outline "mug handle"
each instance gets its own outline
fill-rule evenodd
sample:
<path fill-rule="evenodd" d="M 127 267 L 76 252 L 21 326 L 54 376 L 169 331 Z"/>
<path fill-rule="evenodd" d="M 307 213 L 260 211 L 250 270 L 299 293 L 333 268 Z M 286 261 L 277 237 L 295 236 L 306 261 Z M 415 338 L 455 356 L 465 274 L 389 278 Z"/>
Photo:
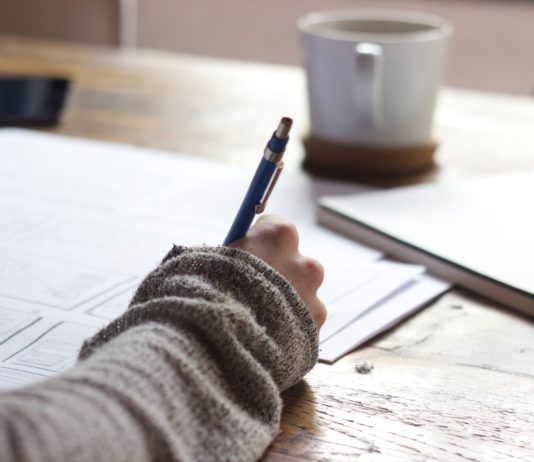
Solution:
<path fill-rule="evenodd" d="M 355 102 L 359 108 L 361 116 L 362 123 L 372 127 L 379 127 L 382 123 L 383 119 L 382 108 L 382 96 L 381 92 L 383 75 L 382 70 L 383 55 L 381 46 L 377 44 L 363 42 L 355 45 L 354 49 L 355 65 L 354 94 Z"/>

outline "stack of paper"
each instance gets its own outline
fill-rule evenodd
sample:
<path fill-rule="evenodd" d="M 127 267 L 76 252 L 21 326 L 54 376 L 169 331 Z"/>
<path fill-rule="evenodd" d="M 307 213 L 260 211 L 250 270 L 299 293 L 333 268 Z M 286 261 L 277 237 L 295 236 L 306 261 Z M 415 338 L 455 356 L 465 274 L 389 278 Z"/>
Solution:
<path fill-rule="evenodd" d="M 221 243 L 235 214 L 253 173 L 247 168 L 157 151 L 42 134 L 22 130 L 0 129 L 0 356 L 0 388 L 18 387 L 66 369 L 74 363 L 82 341 L 125 310 L 137 283 L 157 264 L 174 243 L 188 245 Z M 444 291 L 448 285 L 424 274 L 424 268 L 384 260 L 381 253 L 318 227 L 315 223 L 315 205 L 318 197 L 326 193 L 355 192 L 358 188 L 340 184 L 314 181 L 301 174 L 283 174 L 268 206 L 268 211 L 285 216 L 297 224 L 301 237 L 301 252 L 324 263 L 326 276 L 320 294 L 329 309 L 329 318 L 321 333 L 321 359 L 332 361 L 392 325 Z"/>

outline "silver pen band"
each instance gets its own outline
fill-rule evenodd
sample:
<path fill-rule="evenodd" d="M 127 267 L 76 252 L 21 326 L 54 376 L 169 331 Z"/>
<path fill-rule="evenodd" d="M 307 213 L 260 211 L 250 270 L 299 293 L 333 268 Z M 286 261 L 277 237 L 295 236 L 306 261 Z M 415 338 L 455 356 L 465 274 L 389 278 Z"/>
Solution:
<path fill-rule="evenodd" d="M 284 153 L 285 152 L 274 152 L 267 146 L 264 151 L 264 159 L 268 161 L 276 164 L 282 160 Z"/>

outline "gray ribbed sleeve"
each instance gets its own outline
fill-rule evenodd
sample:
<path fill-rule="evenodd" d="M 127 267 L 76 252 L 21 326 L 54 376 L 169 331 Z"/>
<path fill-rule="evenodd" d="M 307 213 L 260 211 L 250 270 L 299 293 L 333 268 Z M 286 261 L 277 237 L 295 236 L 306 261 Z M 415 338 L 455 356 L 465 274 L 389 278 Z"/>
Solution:
<path fill-rule="evenodd" d="M 260 260 L 243 251 L 221 247 L 182 248 L 176 246 L 160 265 L 140 285 L 127 312 L 85 343 L 77 366 L 61 376 L 27 388 L 0 395 L 0 448 L 2 461 L 75 461 L 79 462 L 112 461 L 252 461 L 260 457 L 278 432 L 281 412 L 280 392 L 298 382 L 317 360 L 317 333 L 311 316 L 294 290 L 284 278 Z"/>

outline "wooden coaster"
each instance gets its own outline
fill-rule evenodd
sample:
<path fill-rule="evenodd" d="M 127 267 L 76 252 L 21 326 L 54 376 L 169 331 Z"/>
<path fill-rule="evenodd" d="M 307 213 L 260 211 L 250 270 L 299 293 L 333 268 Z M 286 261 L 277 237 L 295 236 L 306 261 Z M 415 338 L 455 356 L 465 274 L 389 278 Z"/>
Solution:
<path fill-rule="evenodd" d="M 432 140 L 422 145 L 402 147 L 378 147 L 356 146 L 337 143 L 316 138 L 308 135 L 303 140 L 306 153 L 303 165 L 304 169 L 315 175 L 322 176 L 345 178 L 352 177 L 356 178 L 368 175 L 385 177 L 402 176 L 425 172 L 434 168 L 434 153 L 437 147 L 437 142 Z"/>

